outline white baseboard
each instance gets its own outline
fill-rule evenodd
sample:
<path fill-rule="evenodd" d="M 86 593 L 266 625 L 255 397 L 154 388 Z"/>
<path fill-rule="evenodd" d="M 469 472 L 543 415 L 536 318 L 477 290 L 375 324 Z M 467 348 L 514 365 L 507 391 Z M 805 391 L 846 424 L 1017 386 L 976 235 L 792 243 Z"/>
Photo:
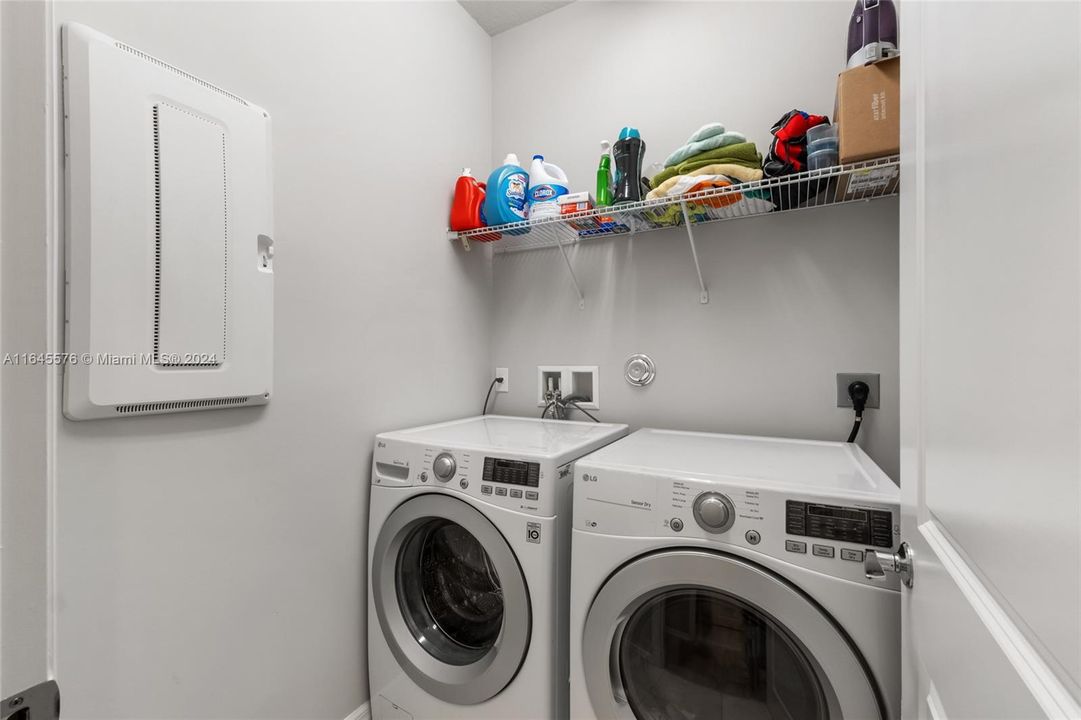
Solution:
<path fill-rule="evenodd" d="M 370 720 L 370 703 L 366 702 L 347 716 L 344 720 Z"/>

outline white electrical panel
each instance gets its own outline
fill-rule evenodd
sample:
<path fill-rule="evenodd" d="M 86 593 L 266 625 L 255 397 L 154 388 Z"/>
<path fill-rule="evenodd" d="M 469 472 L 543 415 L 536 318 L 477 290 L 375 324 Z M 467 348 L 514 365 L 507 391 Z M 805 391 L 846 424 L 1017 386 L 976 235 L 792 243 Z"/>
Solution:
<path fill-rule="evenodd" d="M 210 83 L 85 26 L 70 23 L 63 28 L 63 59 L 66 234 L 65 269 L 66 334 L 64 388 L 64 415 L 75 420 L 246 406 L 267 403 L 272 391 L 273 310 L 273 244 L 269 115 L 261 108 Z"/>

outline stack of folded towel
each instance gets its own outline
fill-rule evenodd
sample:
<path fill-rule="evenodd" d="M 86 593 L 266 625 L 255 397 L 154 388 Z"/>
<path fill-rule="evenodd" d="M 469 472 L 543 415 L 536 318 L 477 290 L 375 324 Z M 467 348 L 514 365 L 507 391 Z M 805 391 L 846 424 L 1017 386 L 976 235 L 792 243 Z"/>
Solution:
<path fill-rule="evenodd" d="M 665 162 L 665 168 L 651 179 L 652 191 L 648 194 L 649 199 L 664 197 L 688 191 L 689 186 L 677 179 L 686 176 L 723 176 L 731 179 L 732 183 L 751 182 L 762 178 L 762 159 L 753 142 L 748 142 L 743 134 L 726 130 L 720 123 L 712 123 L 702 127 L 691 136 L 686 143 L 671 154 Z M 673 191 L 679 187 L 679 193 Z"/>
<path fill-rule="evenodd" d="M 733 187 L 763 179 L 762 158 L 753 142 L 748 142 L 744 134 L 727 131 L 720 123 L 711 123 L 700 128 L 685 143 L 667 158 L 664 169 L 651 178 L 651 189 L 646 198 L 651 200 L 699 192 L 706 190 Z M 773 205 L 761 191 L 734 191 L 700 198 L 685 204 L 693 222 L 768 212 L 773 209 Z M 676 205 L 666 205 L 653 210 L 651 220 L 658 225 L 673 225 L 683 221 L 683 207 Z"/>

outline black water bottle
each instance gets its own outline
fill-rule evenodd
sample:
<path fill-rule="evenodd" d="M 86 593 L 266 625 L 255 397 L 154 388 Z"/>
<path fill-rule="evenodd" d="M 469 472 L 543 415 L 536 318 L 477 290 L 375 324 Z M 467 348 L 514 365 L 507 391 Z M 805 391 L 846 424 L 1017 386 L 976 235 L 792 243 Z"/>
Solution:
<path fill-rule="evenodd" d="M 642 165 L 645 152 L 645 144 L 636 128 L 624 127 L 620 133 L 619 140 L 613 145 L 613 154 L 615 169 L 615 180 L 614 203 L 638 202 L 643 199 L 641 179 L 642 173 Z"/>

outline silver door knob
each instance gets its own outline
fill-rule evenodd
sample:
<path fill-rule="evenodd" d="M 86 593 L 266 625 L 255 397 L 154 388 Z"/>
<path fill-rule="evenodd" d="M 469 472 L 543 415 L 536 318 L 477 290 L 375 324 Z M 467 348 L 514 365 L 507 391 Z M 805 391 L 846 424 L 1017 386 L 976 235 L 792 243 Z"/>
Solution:
<path fill-rule="evenodd" d="M 715 534 L 727 531 L 734 524 L 735 514 L 734 507 L 730 499 L 721 493 L 707 492 L 699 496 L 694 503 L 694 514 L 697 524 L 708 532 Z"/>
<path fill-rule="evenodd" d="M 433 471 L 437 478 L 442 482 L 447 482 L 454 474 L 456 470 L 456 462 L 452 455 L 448 453 L 442 453 L 436 457 L 433 463 Z"/>
<path fill-rule="evenodd" d="M 889 573 L 898 574 L 905 586 L 911 588 L 913 584 L 913 554 L 907 542 L 903 542 L 900 546 L 897 553 L 868 549 L 864 554 L 864 568 L 866 578 L 874 580 L 882 580 Z"/>

